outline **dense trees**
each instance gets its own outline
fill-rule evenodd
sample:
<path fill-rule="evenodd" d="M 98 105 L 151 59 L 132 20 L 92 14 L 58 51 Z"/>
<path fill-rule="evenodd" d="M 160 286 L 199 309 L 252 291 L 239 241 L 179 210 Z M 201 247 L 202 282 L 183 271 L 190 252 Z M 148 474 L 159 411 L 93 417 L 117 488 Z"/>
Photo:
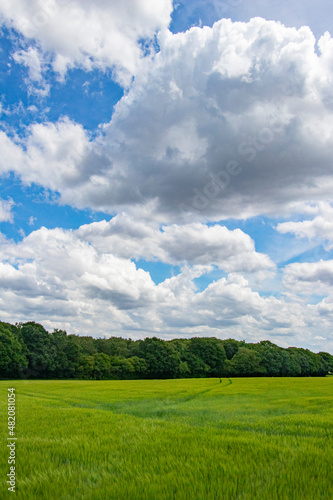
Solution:
<path fill-rule="evenodd" d="M 209 377 L 219 377 L 223 376 L 224 372 L 224 368 L 225 362 L 227 358 L 223 344 L 218 339 L 214 338 L 191 338 L 188 345 L 188 350 L 194 357 L 199 359 L 207 366 L 207 370 L 206 375 Z"/>
<path fill-rule="evenodd" d="M 18 331 L 11 325 L 4 323 L 0 323 L 0 376 L 3 378 L 21 378 L 21 374 L 28 368 L 28 360 L 26 356 L 27 350 Z"/>
<path fill-rule="evenodd" d="M 231 339 L 222 340 L 214 338 L 205 338 L 177 339 L 166 341 L 154 337 L 136 341 L 115 337 L 107 339 L 98 339 L 69 335 L 64 331 L 58 329 L 49 334 L 40 324 L 29 322 L 15 326 L 0 322 L 0 378 L 93 379 L 149 379 L 203 377 L 272 376 L 324 376 L 329 373 L 333 373 L 333 356 L 325 351 L 315 354 L 306 349 L 291 347 L 285 350 L 268 341 L 247 344 L 243 341 Z"/>
<path fill-rule="evenodd" d="M 258 376 L 267 374 L 267 371 L 264 366 L 261 366 L 262 357 L 260 355 L 256 350 L 244 347 L 240 347 L 240 348 L 230 361 L 229 359 L 227 364 L 226 362 L 226 373 L 230 376 Z"/>

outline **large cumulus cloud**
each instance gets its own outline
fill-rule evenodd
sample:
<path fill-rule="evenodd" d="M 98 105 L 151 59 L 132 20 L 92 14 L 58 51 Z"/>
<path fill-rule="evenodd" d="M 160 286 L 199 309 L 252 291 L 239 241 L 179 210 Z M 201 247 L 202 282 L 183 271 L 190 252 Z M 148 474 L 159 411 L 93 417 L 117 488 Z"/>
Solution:
<path fill-rule="evenodd" d="M 288 29 L 277 23 L 256 19 L 248 23 L 233 23 L 228 20 L 219 21 L 211 28 L 194 28 L 187 32 L 161 37 L 161 50 L 148 72 L 135 83 L 130 93 L 119 103 L 112 121 L 105 129 L 105 145 L 112 163 L 109 180 L 121 169 L 123 180 L 118 174 L 119 190 L 114 195 L 121 203 L 126 191 L 135 204 L 154 198 L 158 200 L 160 211 L 175 217 L 188 213 L 197 218 L 245 217 L 261 213 L 276 214 L 292 209 L 295 202 L 311 199 L 330 197 L 332 157 L 332 105 L 333 89 L 331 82 L 332 41 L 327 34 L 319 43 L 321 55 L 316 55 L 314 38 L 309 28 Z M 87 189 L 87 195 L 95 200 L 94 189 Z M 106 188 L 104 201 L 107 206 L 109 192 Z"/>
<path fill-rule="evenodd" d="M 331 199 L 332 186 L 333 62 L 333 41 L 327 33 L 319 41 L 317 51 L 315 38 L 307 26 L 298 30 L 258 18 L 246 23 L 236 23 L 223 19 L 210 28 L 193 28 L 185 33 L 172 34 L 164 29 L 159 36 L 160 52 L 141 69 L 130 89 L 117 105 L 111 122 L 103 127 L 103 133 L 91 141 L 80 125 L 64 120 L 60 123 L 31 126 L 24 140 L 15 142 L 3 136 L 4 148 L 10 158 L 22 158 L 17 163 L 3 159 L 6 169 L 17 169 L 24 180 L 38 182 L 60 192 L 64 203 L 116 212 L 122 209 L 141 209 L 154 206 L 152 213 L 162 221 L 222 219 L 229 217 L 247 217 L 259 214 L 283 214 L 294 210 L 297 204 L 309 200 Z M 72 134 L 73 140 L 67 141 L 67 134 Z"/>

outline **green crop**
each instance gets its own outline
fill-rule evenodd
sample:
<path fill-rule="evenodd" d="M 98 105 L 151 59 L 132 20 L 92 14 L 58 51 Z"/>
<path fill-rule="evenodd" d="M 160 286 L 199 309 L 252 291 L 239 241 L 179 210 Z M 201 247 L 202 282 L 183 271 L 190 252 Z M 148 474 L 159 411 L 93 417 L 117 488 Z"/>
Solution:
<path fill-rule="evenodd" d="M 13 495 L 5 485 L 8 468 L 6 451 L 7 423 L 7 387 L 16 388 L 16 470 L 17 486 L 15 496 L 16 500 L 27 499 L 67 500 L 71 499 L 124 500 L 331 500 L 333 496 L 333 456 L 332 437 L 333 377 L 320 378 L 240 378 L 231 380 L 207 379 L 119 381 L 0 381 L 2 410 L 3 450 L 1 462 L 2 499 Z"/>

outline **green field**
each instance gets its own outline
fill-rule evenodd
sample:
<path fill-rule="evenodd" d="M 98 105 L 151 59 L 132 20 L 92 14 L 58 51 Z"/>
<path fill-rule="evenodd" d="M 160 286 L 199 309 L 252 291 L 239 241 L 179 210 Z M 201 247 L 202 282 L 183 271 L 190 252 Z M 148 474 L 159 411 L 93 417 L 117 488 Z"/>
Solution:
<path fill-rule="evenodd" d="M 320 378 L 274 378 L 222 379 L 201 379 L 142 381 L 0 381 L 3 446 L 1 461 L 2 498 L 13 495 L 18 499 L 172 500 L 238 499 L 247 500 L 333 500 L 333 456 L 332 437 L 333 377 Z M 17 441 L 16 451 L 17 467 L 17 493 L 9 492 L 5 483 L 8 470 L 6 447 L 7 429 L 7 387 L 16 387 Z"/>

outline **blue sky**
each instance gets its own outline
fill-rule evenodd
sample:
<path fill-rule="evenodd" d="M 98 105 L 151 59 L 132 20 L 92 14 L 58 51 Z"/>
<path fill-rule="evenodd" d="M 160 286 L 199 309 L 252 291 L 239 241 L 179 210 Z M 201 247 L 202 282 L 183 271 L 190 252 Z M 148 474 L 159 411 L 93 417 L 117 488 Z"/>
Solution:
<path fill-rule="evenodd" d="M 65 328 L 69 333 L 142 337 L 155 335 L 164 338 L 199 335 L 260 341 L 266 338 L 285 347 L 293 345 L 332 352 L 333 292 L 333 219 L 332 190 L 333 60 L 332 17 L 328 2 L 247 1 L 159 0 L 152 5 L 148 0 L 128 0 L 117 6 L 103 2 L 53 0 L 42 7 L 37 0 L 20 0 L 0 7 L 1 36 L 0 43 L 0 148 L 0 320 L 12 322 L 34 320 L 49 328 Z"/>

